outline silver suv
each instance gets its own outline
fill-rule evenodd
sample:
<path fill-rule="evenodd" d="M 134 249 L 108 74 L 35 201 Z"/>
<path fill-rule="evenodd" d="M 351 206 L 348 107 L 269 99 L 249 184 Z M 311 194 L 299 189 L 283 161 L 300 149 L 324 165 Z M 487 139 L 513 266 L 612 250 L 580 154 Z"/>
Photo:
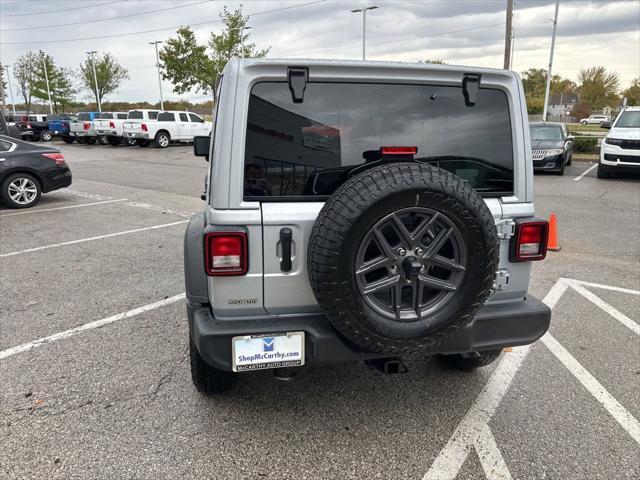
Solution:
<path fill-rule="evenodd" d="M 361 361 L 388 374 L 407 370 L 401 356 L 416 351 L 438 356 L 453 367 L 469 370 L 494 362 L 505 347 L 533 343 L 548 330 L 551 310 L 528 293 L 531 262 L 545 258 L 548 223 L 534 216 L 532 160 L 525 100 L 521 80 L 511 71 L 422 64 L 264 59 L 229 61 L 218 87 L 215 127 L 212 137 L 196 137 L 193 151 L 209 160 L 205 211 L 192 217 L 185 236 L 184 258 L 192 376 L 196 389 L 208 395 L 228 390 L 240 372 L 269 368 L 285 378 L 304 364 Z"/>

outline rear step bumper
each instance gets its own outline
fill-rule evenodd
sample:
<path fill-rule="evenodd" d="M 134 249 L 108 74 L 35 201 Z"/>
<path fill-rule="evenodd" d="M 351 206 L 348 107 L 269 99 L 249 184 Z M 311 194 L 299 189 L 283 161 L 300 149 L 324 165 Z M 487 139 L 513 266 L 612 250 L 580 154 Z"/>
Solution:
<path fill-rule="evenodd" d="M 193 333 L 194 342 L 203 359 L 218 369 L 231 371 L 232 346 L 232 337 L 244 335 L 279 332 L 306 331 L 306 363 L 336 363 L 388 357 L 389 354 L 366 353 L 358 350 L 343 340 L 324 315 L 312 315 L 304 317 L 249 320 L 218 320 L 212 316 L 209 307 L 187 302 L 188 317 Z M 444 353 L 448 354 L 497 349 L 512 346 L 531 344 L 541 337 L 549 328 L 551 316 L 550 308 L 536 298 L 530 296 L 519 302 L 483 306 L 471 324 L 466 327 L 456 336 L 428 352 L 428 354 Z"/>

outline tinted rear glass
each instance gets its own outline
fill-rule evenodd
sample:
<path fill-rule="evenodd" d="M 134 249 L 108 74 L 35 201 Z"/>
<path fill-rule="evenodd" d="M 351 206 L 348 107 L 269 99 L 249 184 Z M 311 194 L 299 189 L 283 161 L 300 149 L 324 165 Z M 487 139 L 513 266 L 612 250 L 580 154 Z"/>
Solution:
<path fill-rule="evenodd" d="M 132 111 L 128 112 L 128 119 L 143 119 L 143 112 L 139 111 Z"/>
<path fill-rule="evenodd" d="M 286 197 L 327 196 L 346 180 L 351 169 L 366 162 L 378 161 L 381 146 L 418 146 L 416 160 L 434 165 L 457 174 L 482 193 L 492 195 L 507 195 L 513 193 L 513 151 L 508 99 L 502 91 L 485 88 L 479 89 L 476 105 L 472 107 L 465 106 L 462 88 L 455 86 L 339 83 L 307 83 L 303 103 L 293 103 L 288 85 L 284 82 L 266 82 L 255 84 L 250 95 L 245 154 L 245 197 L 262 200 Z"/>
<path fill-rule="evenodd" d="M 96 118 L 103 119 L 113 119 L 114 117 L 112 113 L 101 113 L 97 115 Z"/>
<path fill-rule="evenodd" d="M 118 113 L 117 115 L 117 119 L 126 119 L 128 118 L 128 114 L 124 113 Z"/>
<path fill-rule="evenodd" d="M 171 122 L 175 121 L 175 117 L 173 113 L 163 112 L 159 114 L 157 118 L 158 121 L 171 121 Z"/>
<path fill-rule="evenodd" d="M 77 120 L 80 121 L 88 121 L 91 119 L 89 113 L 80 113 L 79 115 L 78 113 Z"/>

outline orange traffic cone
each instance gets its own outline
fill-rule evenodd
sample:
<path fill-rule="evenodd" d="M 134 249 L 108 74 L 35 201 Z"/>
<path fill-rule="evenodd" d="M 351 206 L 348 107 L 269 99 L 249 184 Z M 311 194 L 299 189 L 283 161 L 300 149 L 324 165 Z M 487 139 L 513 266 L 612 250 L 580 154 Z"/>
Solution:
<path fill-rule="evenodd" d="M 557 232 L 557 219 L 555 214 L 551 213 L 549 220 L 549 237 L 548 242 L 547 249 L 551 251 L 559 251 L 562 249 L 558 243 Z"/>

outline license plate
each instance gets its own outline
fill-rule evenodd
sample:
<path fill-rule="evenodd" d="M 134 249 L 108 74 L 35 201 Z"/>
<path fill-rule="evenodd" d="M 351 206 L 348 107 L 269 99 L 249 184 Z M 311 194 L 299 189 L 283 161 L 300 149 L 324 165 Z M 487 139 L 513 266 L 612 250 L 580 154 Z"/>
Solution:
<path fill-rule="evenodd" d="M 304 347 L 304 332 L 279 333 L 241 336 L 232 338 L 232 370 L 237 372 L 273 368 L 284 368 L 304 365 L 305 356 Z"/>

